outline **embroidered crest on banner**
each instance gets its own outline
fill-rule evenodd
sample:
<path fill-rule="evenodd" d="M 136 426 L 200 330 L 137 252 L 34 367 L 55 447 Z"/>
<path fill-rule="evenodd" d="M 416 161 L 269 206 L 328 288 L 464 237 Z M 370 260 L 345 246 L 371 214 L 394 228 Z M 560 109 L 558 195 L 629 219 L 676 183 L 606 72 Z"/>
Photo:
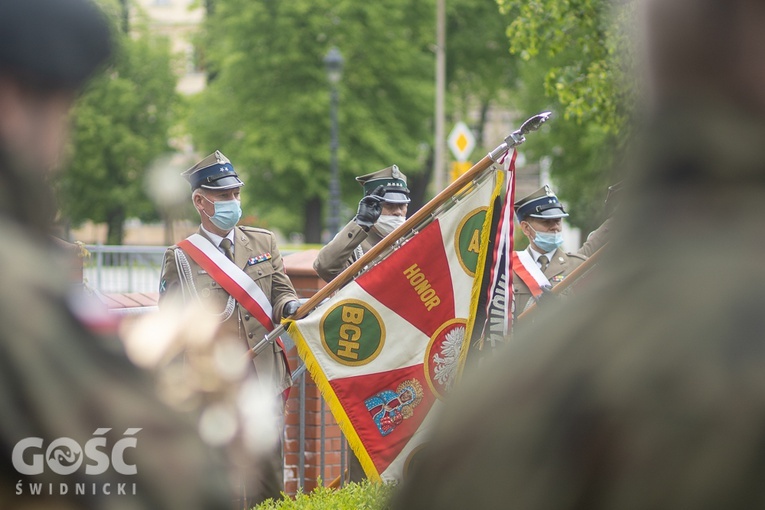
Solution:
<path fill-rule="evenodd" d="M 440 400 L 451 390 L 458 374 L 460 353 L 465 335 L 467 320 L 457 318 L 446 322 L 435 332 L 431 338 L 425 353 L 424 365 L 425 377 L 429 387 Z"/>
<path fill-rule="evenodd" d="M 414 409 L 421 401 L 423 397 L 423 390 L 420 382 L 415 379 L 410 379 L 400 383 L 395 389 L 385 389 L 370 397 L 365 400 L 366 408 L 382 436 L 388 435 L 406 419 L 411 418 L 414 414 Z"/>

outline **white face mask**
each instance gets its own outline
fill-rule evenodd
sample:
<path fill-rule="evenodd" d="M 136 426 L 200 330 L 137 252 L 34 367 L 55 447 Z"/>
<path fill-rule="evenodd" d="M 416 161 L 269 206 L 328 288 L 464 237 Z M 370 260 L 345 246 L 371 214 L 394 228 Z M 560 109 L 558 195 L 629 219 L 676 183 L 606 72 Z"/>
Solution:
<path fill-rule="evenodd" d="M 374 225 L 374 227 L 380 235 L 384 237 L 388 235 L 405 222 L 405 218 L 403 216 L 387 215 L 381 215 L 377 221 Z"/>

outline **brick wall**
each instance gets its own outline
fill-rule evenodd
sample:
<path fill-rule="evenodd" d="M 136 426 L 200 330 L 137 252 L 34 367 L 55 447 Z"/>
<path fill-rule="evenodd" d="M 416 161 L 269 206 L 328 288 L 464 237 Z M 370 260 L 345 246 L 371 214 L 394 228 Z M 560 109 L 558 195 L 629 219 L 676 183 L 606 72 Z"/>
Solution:
<path fill-rule="evenodd" d="M 302 487 L 305 492 L 309 492 L 318 485 L 317 480 L 321 477 L 324 486 L 328 485 L 341 475 L 341 432 L 325 403 L 322 413 L 322 400 L 317 387 L 309 375 L 306 375 L 304 391 L 305 403 L 303 422 L 304 443 L 303 468 L 305 482 Z M 301 427 L 301 411 L 300 407 L 301 385 L 298 379 L 292 388 L 286 409 L 285 424 L 284 464 L 285 468 L 285 492 L 293 496 L 301 485 L 300 471 L 301 451 L 300 445 Z M 312 266 L 319 250 L 309 250 L 288 255 L 284 259 L 286 271 L 300 298 L 310 298 L 325 284 L 316 274 Z M 293 348 L 288 354 L 293 371 L 299 364 L 298 356 Z M 322 439 L 322 423 L 324 428 L 324 466 L 322 471 L 321 445 Z M 346 447 L 346 459 L 342 465 L 347 468 L 348 464 Z"/>
<path fill-rule="evenodd" d="M 317 387 L 310 377 L 306 375 L 305 386 L 305 405 L 303 421 L 304 430 L 303 469 L 304 483 L 302 485 L 304 492 L 309 492 L 318 485 L 318 478 L 322 479 L 323 485 L 328 485 L 341 475 L 341 432 L 326 404 L 322 413 L 322 401 Z M 285 492 L 294 495 L 301 486 L 300 472 L 301 468 L 301 414 L 300 404 L 301 384 L 297 380 L 289 397 L 285 418 L 285 442 L 284 446 Z M 324 462 L 322 471 L 321 445 L 322 441 L 322 414 L 324 430 Z M 293 367 L 297 357 L 293 349 L 290 355 Z M 348 465 L 346 456 L 344 467 Z"/>

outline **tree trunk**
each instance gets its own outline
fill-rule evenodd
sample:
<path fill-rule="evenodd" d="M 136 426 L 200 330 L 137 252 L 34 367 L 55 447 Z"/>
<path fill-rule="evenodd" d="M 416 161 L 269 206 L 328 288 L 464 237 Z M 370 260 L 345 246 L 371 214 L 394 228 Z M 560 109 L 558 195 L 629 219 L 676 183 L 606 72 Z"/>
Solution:
<path fill-rule="evenodd" d="M 173 225 L 174 221 L 172 215 L 168 214 L 163 214 L 162 217 L 164 229 L 163 230 L 164 244 L 168 246 L 175 244 L 173 235 L 174 233 Z"/>
<path fill-rule="evenodd" d="M 130 27 L 130 12 L 129 7 L 128 0 L 121 0 L 121 27 L 124 34 L 128 34 Z"/>
<path fill-rule="evenodd" d="M 423 206 L 427 201 L 427 189 L 433 175 L 433 162 L 434 154 L 431 150 L 424 164 L 424 171 L 408 178 L 407 186 L 410 190 L 410 197 L 411 201 L 408 207 L 407 217 L 409 217 Z"/>
<path fill-rule="evenodd" d="M 490 100 L 484 98 L 481 103 L 480 112 L 479 122 L 474 131 L 476 135 L 476 148 L 483 148 L 484 146 L 485 129 L 487 121 L 488 114 L 491 104 Z"/>
<path fill-rule="evenodd" d="M 107 214 L 107 225 L 108 227 L 106 245 L 123 245 L 124 231 L 125 212 L 123 207 L 111 210 Z"/>
<path fill-rule="evenodd" d="M 304 237 L 306 243 L 322 243 L 322 209 L 323 204 L 320 197 L 312 197 L 306 201 L 304 212 Z"/>

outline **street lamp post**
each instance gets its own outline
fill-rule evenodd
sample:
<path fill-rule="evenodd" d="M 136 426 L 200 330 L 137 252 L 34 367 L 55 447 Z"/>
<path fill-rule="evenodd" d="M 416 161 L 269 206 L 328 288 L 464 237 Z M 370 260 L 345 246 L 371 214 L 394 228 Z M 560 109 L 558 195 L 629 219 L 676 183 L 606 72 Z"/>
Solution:
<path fill-rule="evenodd" d="M 330 209 L 329 226 L 330 234 L 333 238 L 340 230 L 340 189 L 338 163 L 338 150 L 339 146 L 338 131 L 338 120 L 337 116 L 338 104 L 338 94 L 337 85 L 340 80 L 343 66 L 343 59 L 341 53 L 336 47 L 332 47 L 324 58 L 324 62 L 331 87 L 330 115 L 331 119 L 331 151 L 330 170 L 331 170 L 329 191 Z"/>

